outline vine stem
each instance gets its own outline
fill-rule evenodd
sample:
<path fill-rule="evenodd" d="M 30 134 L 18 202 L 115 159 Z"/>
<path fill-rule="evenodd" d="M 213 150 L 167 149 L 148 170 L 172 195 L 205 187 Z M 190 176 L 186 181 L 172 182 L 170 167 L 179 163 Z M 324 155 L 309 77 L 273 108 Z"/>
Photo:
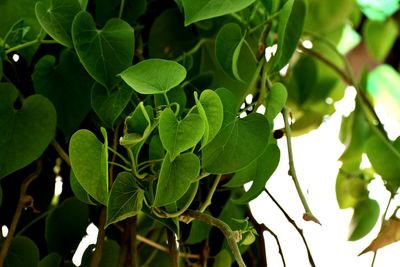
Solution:
<path fill-rule="evenodd" d="M 31 41 L 30 41 L 10 48 L 5 51 L 6 54 L 20 50 L 24 48 L 25 48 L 38 44 L 58 44 L 58 42 L 54 40 L 44 40 L 36 39 Z"/>
<path fill-rule="evenodd" d="M 301 237 L 305 246 L 308 256 L 309 261 L 311 266 L 314 267 L 316 266 L 313 259 L 312 255 L 307 242 L 304 236 L 303 231 L 301 228 L 299 228 L 295 222 L 288 214 L 279 203 L 270 193 L 266 188 L 264 190 L 278 208 L 282 213 L 290 224 L 294 227 Z"/>
<path fill-rule="evenodd" d="M 118 18 L 120 18 L 121 20 L 122 17 L 125 4 L 125 0 L 121 0 L 121 2 L 119 12 Z"/>
<path fill-rule="evenodd" d="M 186 55 L 191 55 L 197 52 L 202 46 L 202 45 L 208 41 L 209 40 L 205 38 L 201 38 L 193 48 L 187 52 L 186 52 L 180 56 L 174 59 L 174 60 L 178 62 L 183 60 Z"/>
<path fill-rule="evenodd" d="M 291 129 L 289 121 L 289 113 L 287 107 L 284 107 L 282 111 L 285 127 L 287 146 L 289 161 L 289 173 L 292 178 L 298 194 L 305 211 L 305 214 L 303 215 L 303 219 L 307 221 L 312 221 L 318 224 L 321 224 L 317 218 L 313 215 L 310 209 L 306 199 L 303 193 L 300 185 L 298 180 L 294 164 L 292 145 L 291 138 Z"/>
<path fill-rule="evenodd" d="M 56 151 L 63 160 L 70 166 L 71 166 L 71 163 L 68 155 L 65 151 L 57 141 L 58 140 L 54 139 L 51 142 L 51 144 Z"/>
<path fill-rule="evenodd" d="M 22 212 L 24 209 L 33 205 L 33 198 L 27 194 L 27 190 L 29 186 L 40 174 L 42 170 L 42 164 L 43 164 L 41 159 L 36 161 L 36 168 L 34 172 L 24 179 L 21 185 L 20 190 L 20 195 L 16 210 L 12 219 L 8 234 L 2 244 L 0 252 L 0 267 L 3 267 L 5 259 L 8 253 L 8 251 L 14 237 L 15 232 L 21 216 Z"/>
<path fill-rule="evenodd" d="M 103 254 L 104 243 L 105 239 L 105 231 L 104 227 L 106 222 L 106 209 L 107 208 L 103 207 L 101 209 L 98 228 L 99 230 L 96 243 L 95 250 L 92 257 L 90 267 L 96 267 L 100 266 L 101 259 Z"/>
<path fill-rule="evenodd" d="M 188 210 L 182 215 L 181 215 L 179 219 L 184 222 L 191 221 L 193 219 L 201 221 L 213 226 L 217 227 L 224 235 L 237 263 L 239 267 L 247 267 L 243 260 L 237 243 L 242 239 L 241 235 L 239 231 L 234 231 L 224 222 L 210 215 L 197 211 L 192 210 Z"/>
<path fill-rule="evenodd" d="M 204 202 L 199 209 L 200 212 L 204 212 L 207 208 L 208 207 L 210 206 L 212 202 L 211 201 L 213 196 L 220 181 L 222 175 L 217 175 L 208 194 L 205 201 Z"/>

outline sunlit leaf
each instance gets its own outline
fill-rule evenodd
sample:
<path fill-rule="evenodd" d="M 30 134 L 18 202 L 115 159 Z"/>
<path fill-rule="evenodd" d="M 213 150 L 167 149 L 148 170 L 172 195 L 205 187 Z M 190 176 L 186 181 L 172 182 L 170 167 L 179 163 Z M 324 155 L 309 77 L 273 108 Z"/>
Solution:
<path fill-rule="evenodd" d="M 379 213 L 380 209 L 377 201 L 370 199 L 366 199 L 366 200 L 359 202 L 355 208 L 354 207 L 354 212 L 351 223 L 353 228 L 350 235 L 349 240 L 354 241 L 360 239 L 369 233 L 375 225 L 379 217 Z"/>
<path fill-rule="evenodd" d="M 20 109 L 15 110 L 13 106 L 15 101 L 19 101 L 17 98 L 18 93 L 16 88 L 11 84 L 1 83 L 0 86 L 0 151 L 0 178 L 26 166 L 38 158 L 42 154 L 49 144 L 55 134 L 56 120 L 56 112 L 54 107 L 48 99 L 40 95 L 32 95 L 24 100 Z"/>
<path fill-rule="evenodd" d="M 213 266 L 214 267 L 230 267 L 232 264 L 232 260 L 231 256 L 228 251 L 224 249 L 225 250 L 222 250 L 216 255 L 215 260 Z"/>
<path fill-rule="evenodd" d="M 70 158 L 73 171 L 79 183 L 92 197 L 102 204 L 106 205 L 108 200 L 108 149 L 107 138 L 104 144 L 100 142 L 94 134 L 88 130 L 79 130 L 71 137 L 69 149 Z M 103 136 L 106 138 L 106 135 L 103 130 Z"/>
<path fill-rule="evenodd" d="M 69 179 L 70 181 L 70 187 L 76 198 L 83 202 L 89 204 L 94 205 L 97 203 L 94 203 L 90 196 L 78 181 L 71 168 Z"/>
<path fill-rule="evenodd" d="M 280 83 L 275 83 L 271 88 L 266 98 L 265 102 L 265 106 L 266 110 L 265 115 L 267 119 L 269 122 L 273 122 L 274 118 L 280 113 L 286 103 L 287 97 L 287 93 L 286 89 L 284 85 Z"/>
<path fill-rule="evenodd" d="M 398 0 L 382 0 L 378 1 L 374 0 L 357 0 L 357 2 L 360 7 L 362 11 L 369 19 L 374 20 L 383 21 L 388 17 L 395 13 L 400 7 Z"/>
<path fill-rule="evenodd" d="M 200 21 L 206 19 L 212 18 L 239 11 L 245 8 L 254 2 L 256 0 L 238 0 L 234 1 L 226 0 L 182 0 L 183 7 L 185 14 L 185 26 L 186 26 L 194 22 Z"/>

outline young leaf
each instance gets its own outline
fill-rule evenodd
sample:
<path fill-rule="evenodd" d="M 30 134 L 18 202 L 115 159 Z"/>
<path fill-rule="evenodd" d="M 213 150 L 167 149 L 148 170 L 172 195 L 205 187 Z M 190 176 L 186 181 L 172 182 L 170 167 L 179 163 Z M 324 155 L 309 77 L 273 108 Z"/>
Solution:
<path fill-rule="evenodd" d="M 116 75 L 131 65 L 134 51 L 134 29 L 126 22 L 119 19 L 112 19 L 108 21 L 102 29 L 98 30 L 91 14 L 85 11 L 82 11 L 76 15 L 72 25 L 72 37 L 75 49 L 83 65 L 90 75 L 99 83 L 108 88 L 112 88 L 118 80 Z"/>
<path fill-rule="evenodd" d="M 73 134 L 90 110 L 90 88 L 94 82 L 92 78 L 87 73 L 80 63 L 78 58 L 75 53 L 70 50 L 63 50 L 60 56 L 58 64 L 56 65 L 56 58 L 49 55 L 42 57 L 38 62 L 35 67 L 32 78 L 36 92 L 49 98 L 55 106 L 57 113 L 57 126 L 64 134 L 68 138 Z"/>
<path fill-rule="evenodd" d="M 305 0 L 288 0 L 280 11 L 278 27 L 278 49 L 275 56 L 271 62 L 274 71 L 278 71 L 284 67 L 289 61 L 292 55 L 296 49 L 297 45 L 302 33 L 304 22 L 306 15 L 306 4 Z"/>
<path fill-rule="evenodd" d="M 4 264 L 5 267 L 37 267 L 39 262 L 39 250 L 35 243 L 30 239 L 26 237 L 22 236 L 16 236 L 12 241 L 5 259 Z"/>
<path fill-rule="evenodd" d="M 106 205 L 108 200 L 108 149 L 107 138 L 104 144 L 101 143 L 93 133 L 88 130 L 78 130 L 71 138 L 69 147 L 69 151 L 72 169 L 77 179 L 82 186 L 94 199 L 103 204 Z M 105 139 L 106 135 L 104 135 Z"/>
<path fill-rule="evenodd" d="M 176 201 L 182 197 L 188 189 L 190 185 L 199 174 L 200 170 L 200 162 L 198 158 L 195 154 L 191 153 L 187 153 L 180 155 L 173 160 L 168 153 L 163 160 L 160 173 L 158 180 L 155 198 L 153 205 L 157 207 L 164 206 L 172 203 Z"/>
<path fill-rule="evenodd" d="M 60 43 L 70 48 L 74 47 L 73 46 L 71 36 L 71 30 L 72 22 L 76 14 L 81 11 L 81 6 L 78 0 L 52 0 L 49 8 L 42 2 L 37 2 L 35 7 L 35 11 L 38 21 L 45 31 L 54 39 Z"/>
<path fill-rule="evenodd" d="M 275 83 L 272 87 L 267 96 L 265 102 L 266 111 L 265 114 L 266 117 L 269 122 L 273 122 L 274 118 L 280 113 L 286 103 L 287 97 L 287 91 L 284 85 L 280 83 Z"/>
<path fill-rule="evenodd" d="M 171 160 L 174 160 L 178 154 L 192 147 L 198 143 L 203 136 L 205 128 L 204 123 L 201 117 L 197 114 L 188 114 L 182 121 L 178 121 L 173 111 L 169 107 L 162 112 L 160 116 L 159 127 L 160 138 L 162 143 L 164 147 L 170 154 Z"/>
<path fill-rule="evenodd" d="M 132 90 L 125 84 L 118 86 L 113 90 L 109 93 L 107 89 L 99 84 L 97 83 L 92 87 L 91 94 L 91 106 L 95 112 L 105 124 L 108 128 L 113 128 L 114 123 L 115 121 L 123 111 L 129 102 L 131 98 L 132 94 Z"/>
<path fill-rule="evenodd" d="M 366 200 L 359 202 L 355 208 L 354 207 L 354 212 L 351 223 L 353 227 L 353 229 L 349 238 L 350 241 L 355 241 L 360 239 L 369 233 L 375 225 L 379 217 L 379 204 L 374 200 L 370 199 L 366 199 Z"/>
<path fill-rule="evenodd" d="M 22 106 L 19 110 L 15 110 L 13 106 L 15 101 L 17 101 L 17 90 L 12 84 L 0 83 L 0 152 L 0 179 L 15 171 L 28 165 L 40 156 L 48 146 L 55 134 L 56 120 L 56 112 L 50 101 L 46 98 L 40 95 L 33 95 L 27 98 L 23 101 Z"/>
<path fill-rule="evenodd" d="M 202 118 L 205 123 L 205 129 L 202 144 L 203 147 L 212 140 L 216 136 L 222 125 L 223 119 L 223 106 L 222 102 L 217 93 L 211 90 L 207 89 L 201 93 L 199 100 L 196 93 L 195 98 L 196 104 L 199 114 Z"/>
<path fill-rule="evenodd" d="M 270 128 L 269 130 L 268 122 L 265 117 L 260 114 L 253 113 L 242 119 L 237 119 L 228 124 L 220 130 L 216 137 L 203 149 L 202 160 L 203 158 L 203 167 L 206 172 L 217 174 L 222 174 L 235 172 L 247 166 L 261 156 L 265 149 L 268 143 Z"/>
<path fill-rule="evenodd" d="M 143 94 L 161 94 L 165 93 L 181 83 L 186 78 L 186 69 L 177 62 L 163 59 L 149 59 L 140 62 L 135 65 L 130 67 L 123 71 L 120 75 L 125 82 L 137 92 Z"/>
<path fill-rule="evenodd" d="M 56 252 L 61 255 L 66 256 L 77 247 L 82 238 L 85 234 L 89 219 L 89 210 L 87 205 L 75 198 L 69 198 L 61 203 L 58 207 L 51 211 L 46 220 L 45 236 L 48 246 L 49 252 Z"/>
<path fill-rule="evenodd" d="M 117 222 L 136 215 L 141 211 L 144 197 L 144 192 L 137 184 L 135 178 L 130 173 L 126 172 L 120 172 L 117 176 L 112 186 L 107 207 L 107 225 Z"/>
<path fill-rule="evenodd" d="M 256 0 L 238 0 L 234 1 L 220 0 L 182 0 L 182 3 L 185 15 L 185 27 L 192 23 L 203 20 L 220 16 L 239 11 L 245 8 L 254 2 Z"/>
<path fill-rule="evenodd" d="M 238 69 L 238 61 L 240 50 L 244 41 L 245 35 L 241 34 L 241 29 L 239 25 L 235 23 L 229 23 L 222 27 L 217 36 L 215 42 L 215 50 L 216 58 L 218 62 L 221 66 L 224 71 L 232 78 L 241 81 Z"/>
<path fill-rule="evenodd" d="M 265 150 L 263 154 L 254 162 L 250 165 L 255 165 L 255 171 L 253 174 L 253 182 L 249 190 L 244 193 L 240 198 L 236 199 L 232 199 L 233 203 L 238 204 L 244 205 L 249 203 L 250 201 L 254 199 L 263 192 L 265 187 L 268 180 L 272 175 L 276 169 L 279 163 L 280 157 L 280 151 L 277 145 L 271 143 Z"/>

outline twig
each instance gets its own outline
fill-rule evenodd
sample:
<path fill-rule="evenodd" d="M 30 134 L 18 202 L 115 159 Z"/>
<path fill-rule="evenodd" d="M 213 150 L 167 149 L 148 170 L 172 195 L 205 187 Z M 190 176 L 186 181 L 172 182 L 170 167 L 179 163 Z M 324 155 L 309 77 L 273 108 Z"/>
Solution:
<path fill-rule="evenodd" d="M 130 245 L 131 263 L 131 267 L 135 267 L 138 266 L 138 256 L 136 243 L 137 227 L 137 216 L 135 216 L 133 217 L 128 219 L 130 223 L 129 222 L 130 230 Z"/>
<path fill-rule="evenodd" d="M 63 160 L 70 166 L 71 166 L 71 163 L 68 155 L 65 151 L 57 141 L 58 140 L 54 139 L 51 142 L 51 144 L 56 151 Z"/>
<path fill-rule="evenodd" d="M 0 252 L 0 267 L 3 267 L 5 259 L 8 253 L 9 248 L 12 242 L 19 220 L 24 209 L 33 205 L 33 198 L 26 194 L 29 186 L 34 180 L 38 177 L 42 170 L 42 160 L 38 159 L 36 162 L 36 167 L 35 171 L 26 178 L 22 183 L 20 189 L 20 195 L 19 199 L 9 230 L 8 234 L 2 244 Z"/>
<path fill-rule="evenodd" d="M 171 267 L 178 267 L 178 250 L 175 235 L 173 231 L 169 229 L 167 229 L 168 247 L 169 256 L 170 262 Z"/>
<path fill-rule="evenodd" d="M 104 228 L 106 220 L 106 209 L 107 208 L 103 207 L 101 209 L 98 228 L 99 230 L 96 243 L 95 250 L 92 257 L 90 267 L 98 267 L 100 264 L 103 253 L 104 244 L 105 238 L 105 230 Z"/>
<path fill-rule="evenodd" d="M 297 231 L 301 237 L 307 251 L 309 261 L 312 267 L 315 267 L 315 264 L 310 250 L 307 242 L 304 236 L 303 231 L 302 229 L 298 227 L 296 223 L 288 214 L 277 201 L 270 193 L 266 188 L 264 190 L 274 203 L 279 209 L 283 214 L 287 220 Z"/>
<path fill-rule="evenodd" d="M 259 241 L 258 240 L 259 246 L 259 253 L 260 257 L 259 262 L 259 266 L 267 266 L 266 248 L 264 234 L 263 236 L 264 231 L 269 231 L 265 224 L 261 224 L 257 222 L 257 221 L 254 217 L 251 211 L 251 209 L 248 209 L 246 214 L 252 224 L 257 232 Z M 280 254 L 282 256 L 281 251 L 281 247 L 279 242 L 276 238 L 278 245 Z M 275 234 L 271 233 L 275 236 L 277 236 Z M 284 261 L 283 257 L 283 261 L 284 263 Z"/>
<path fill-rule="evenodd" d="M 318 224 L 321 224 L 317 218 L 313 215 L 309 207 L 306 199 L 303 193 L 300 185 L 298 180 L 294 165 L 293 154 L 291 139 L 291 129 L 289 121 L 289 114 L 288 110 L 285 106 L 282 111 L 285 127 L 287 146 L 289 161 L 289 171 L 290 175 L 292 178 L 298 194 L 303 206 L 305 210 L 305 214 L 303 215 L 303 219 L 307 221 L 312 221 Z"/>
<path fill-rule="evenodd" d="M 168 253 L 169 251 L 168 247 L 163 246 L 156 242 L 155 242 L 152 240 L 138 234 L 136 235 L 136 239 L 158 250 Z M 196 259 L 200 259 L 200 257 L 199 255 L 187 253 L 179 252 L 179 257 L 186 258 Z"/>
<path fill-rule="evenodd" d="M 208 207 L 210 206 L 212 202 L 211 201 L 213 196 L 220 181 L 222 175 L 217 175 L 207 196 L 206 199 L 199 209 L 200 212 L 204 212 L 207 208 Z"/>
<path fill-rule="evenodd" d="M 198 220 L 206 223 L 213 226 L 217 227 L 224 235 L 237 263 L 240 267 L 244 267 L 246 266 L 243 260 L 237 243 L 242 239 L 240 231 L 233 231 L 227 224 L 220 220 L 210 215 L 202 213 L 198 211 L 191 210 L 187 210 L 183 215 L 181 215 L 179 219 L 184 222 L 190 221 L 192 219 Z"/>

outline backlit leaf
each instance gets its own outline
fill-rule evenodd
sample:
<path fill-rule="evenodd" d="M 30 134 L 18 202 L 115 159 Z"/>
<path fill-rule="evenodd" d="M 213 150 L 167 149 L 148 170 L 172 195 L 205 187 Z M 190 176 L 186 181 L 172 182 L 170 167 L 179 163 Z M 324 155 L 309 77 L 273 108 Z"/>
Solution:
<path fill-rule="evenodd" d="M 384 61 L 389 52 L 397 38 L 399 30 L 397 24 L 392 18 L 383 22 L 367 20 L 363 28 L 363 37 L 365 41 L 366 47 L 370 55 L 380 62 Z"/>
<path fill-rule="evenodd" d="M 274 118 L 281 112 L 283 108 L 286 103 L 287 97 L 287 91 L 284 85 L 280 83 L 275 83 L 271 88 L 266 98 L 265 103 L 266 110 L 265 115 L 266 117 L 269 122 L 273 122 Z"/>
<path fill-rule="evenodd" d="M 370 199 L 366 199 L 366 200 L 359 202 L 355 208 L 354 207 L 354 212 L 351 223 L 353 227 L 349 239 L 350 241 L 354 241 L 360 239 L 369 233 L 375 225 L 379 217 L 379 204 L 374 200 Z"/>
<path fill-rule="evenodd" d="M 75 49 L 79 57 L 81 62 L 90 75 L 99 83 L 108 88 L 112 88 L 118 80 L 116 75 L 131 65 L 134 51 L 134 32 L 132 27 L 126 22 L 120 19 L 115 18 L 108 21 L 102 29 L 98 30 L 91 14 L 85 11 L 82 11 L 76 15 L 72 25 L 72 37 Z"/>
<path fill-rule="evenodd" d="M 165 93 L 181 83 L 186 78 L 186 71 L 184 67 L 178 63 L 174 61 L 159 59 L 148 59 L 137 63 L 137 64 L 126 69 L 120 74 L 123 80 L 138 93 L 145 94 L 160 94 Z"/>

